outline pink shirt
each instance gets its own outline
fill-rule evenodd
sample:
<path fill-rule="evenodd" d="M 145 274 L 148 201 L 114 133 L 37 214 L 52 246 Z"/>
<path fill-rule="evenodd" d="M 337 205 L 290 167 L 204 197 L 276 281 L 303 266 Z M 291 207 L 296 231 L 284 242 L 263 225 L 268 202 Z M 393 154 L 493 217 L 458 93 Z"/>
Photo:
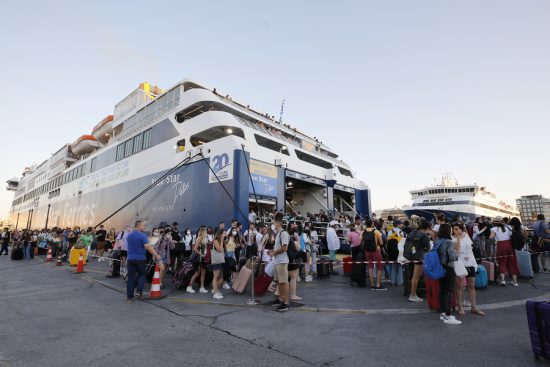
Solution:
<path fill-rule="evenodd" d="M 351 244 L 351 247 L 356 247 L 360 245 L 361 241 L 361 239 L 359 233 L 355 231 L 350 231 L 348 238 Z"/>

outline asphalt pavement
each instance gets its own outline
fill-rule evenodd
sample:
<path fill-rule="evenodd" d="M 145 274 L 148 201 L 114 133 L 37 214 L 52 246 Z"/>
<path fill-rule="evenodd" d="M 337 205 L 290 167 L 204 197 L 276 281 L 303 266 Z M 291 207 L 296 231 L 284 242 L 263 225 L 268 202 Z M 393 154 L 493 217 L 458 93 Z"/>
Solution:
<path fill-rule="evenodd" d="M 4 255 L 0 259 L 0 366 L 102 366 L 109 365 L 150 366 L 154 365 L 173 366 L 185 364 L 195 366 L 394 366 L 403 364 L 429 366 L 534 366 L 525 312 L 525 300 L 534 297 L 550 297 L 550 274 L 538 274 L 534 280 L 521 280 L 519 288 L 492 286 L 478 293 L 478 299 L 487 316 L 465 315 L 461 326 L 443 325 L 436 313 L 430 311 L 425 304 L 408 303 L 401 287 L 391 287 L 385 292 L 349 287 L 347 278 L 340 275 L 310 283 L 299 283 L 299 293 L 304 299 L 303 304 L 281 315 L 267 306 L 246 306 L 250 293 L 239 295 L 224 290 L 225 299 L 215 302 L 210 295 L 184 293 L 169 286 L 163 291 L 168 297 L 159 301 L 126 303 L 123 279 L 105 279 L 106 263 L 91 262 L 86 268 L 86 273 L 78 275 L 68 266 L 56 267 L 54 263 L 45 263 L 42 258 L 28 262 L 11 260 Z M 267 295 L 258 300 L 268 302 L 273 296 Z"/>

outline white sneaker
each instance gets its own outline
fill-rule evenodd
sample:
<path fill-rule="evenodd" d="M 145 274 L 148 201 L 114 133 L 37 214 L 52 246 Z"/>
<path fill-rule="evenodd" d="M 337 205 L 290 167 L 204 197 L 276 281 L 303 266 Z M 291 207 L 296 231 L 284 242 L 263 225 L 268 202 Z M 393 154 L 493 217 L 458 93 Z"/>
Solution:
<path fill-rule="evenodd" d="M 213 299 L 222 299 L 224 298 L 222 294 L 218 292 L 219 293 L 217 293 L 213 295 Z"/>
<path fill-rule="evenodd" d="M 500 280 L 500 285 L 502 286 L 506 286 L 506 281 L 502 280 L 501 282 Z"/>
<path fill-rule="evenodd" d="M 440 316 L 440 320 L 443 321 L 445 320 L 445 315 L 446 317 L 445 313 L 441 313 Z"/>
<path fill-rule="evenodd" d="M 423 302 L 423 299 L 417 296 L 410 296 L 409 299 L 410 302 L 413 302 L 418 303 Z"/>
<path fill-rule="evenodd" d="M 443 320 L 443 321 L 445 324 L 454 325 L 461 325 L 462 323 L 462 321 L 456 319 L 454 315 L 453 317 L 452 315 L 450 316 L 445 316 Z"/>
<path fill-rule="evenodd" d="M 224 282 L 223 287 L 223 289 L 227 290 L 231 289 L 231 286 L 226 282 Z"/>
<path fill-rule="evenodd" d="M 301 280 L 300 276 L 298 276 L 296 281 L 299 282 L 301 282 Z"/>
<path fill-rule="evenodd" d="M 199 291 L 200 293 L 207 294 L 208 292 L 209 291 L 204 288 L 202 286 Z"/>
<path fill-rule="evenodd" d="M 514 287 L 518 287 L 519 286 L 518 282 L 516 282 L 512 281 L 511 283 Z"/>
<path fill-rule="evenodd" d="M 306 275 L 305 282 L 312 282 L 313 280 L 312 276 L 311 275 L 308 275 L 307 277 Z"/>
<path fill-rule="evenodd" d="M 464 301 L 463 303 L 463 307 L 471 307 L 471 302 L 467 301 Z"/>
<path fill-rule="evenodd" d="M 190 294 L 196 293 L 192 287 L 190 286 L 189 285 L 186 289 L 187 294 L 188 293 L 192 293 Z"/>

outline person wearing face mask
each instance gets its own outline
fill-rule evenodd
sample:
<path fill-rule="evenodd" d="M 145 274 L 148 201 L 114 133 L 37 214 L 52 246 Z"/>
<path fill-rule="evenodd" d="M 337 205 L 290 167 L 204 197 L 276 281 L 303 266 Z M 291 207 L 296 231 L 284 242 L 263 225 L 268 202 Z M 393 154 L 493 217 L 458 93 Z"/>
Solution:
<path fill-rule="evenodd" d="M 161 259 L 157 261 L 159 267 L 160 277 L 161 289 L 165 287 L 163 282 L 166 274 L 166 268 L 171 265 L 170 251 L 174 249 L 175 245 L 175 242 L 172 237 L 172 232 L 165 230 L 164 235 L 160 238 L 158 231 L 155 246 L 154 244 L 155 251 L 159 254 Z M 152 247 L 154 245 L 151 243 Z"/>
<path fill-rule="evenodd" d="M 184 231 L 184 235 L 182 239 L 183 245 L 184 246 L 183 253 L 183 257 L 188 259 L 191 255 L 193 242 L 193 237 L 192 232 L 190 228 L 188 228 Z"/>
<path fill-rule="evenodd" d="M 244 236 L 244 240 L 246 244 L 246 259 L 250 259 L 252 256 L 256 256 L 258 251 L 258 248 L 256 240 L 256 236 L 257 232 L 255 226 L 255 224 L 251 222 L 249 225 L 249 229 L 245 232 Z"/>
<path fill-rule="evenodd" d="M 205 281 L 207 264 L 205 260 L 208 245 L 213 242 L 213 236 L 212 237 L 212 241 L 209 240 L 208 230 L 203 227 L 199 231 L 197 235 L 196 241 L 194 243 L 193 252 L 200 256 L 200 261 L 198 264 L 194 264 L 195 272 L 190 281 L 189 285 L 186 290 L 186 292 L 191 293 L 196 293 L 193 286 L 199 276 L 200 276 L 200 287 L 199 292 L 204 294 L 208 293 L 204 285 Z"/>

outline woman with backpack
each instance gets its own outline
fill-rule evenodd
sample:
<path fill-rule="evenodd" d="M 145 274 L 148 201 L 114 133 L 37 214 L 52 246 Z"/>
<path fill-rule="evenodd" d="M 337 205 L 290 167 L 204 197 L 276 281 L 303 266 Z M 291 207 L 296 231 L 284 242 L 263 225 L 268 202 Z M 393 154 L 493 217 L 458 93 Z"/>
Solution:
<path fill-rule="evenodd" d="M 454 270 L 454 262 L 459 259 L 456 249 L 459 245 L 455 246 L 452 240 L 451 233 L 452 229 L 450 224 L 445 223 L 440 225 L 438 233 L 438 237 L 434 243 L 434 247 L 437 251 L 438 256 L 442 266 L 445 270 L 445 275 L 440 281 L 440 303 L 441 311 L 440 320 L 449 325 L 461 325 L 462 321 L 456 319 L 451 313 L 452 305 L 454 294 L 456 276 Z"/>
<path fill-rule="evenodd" d="M 411 291 L 410 292 L 409 301 L 414 302 L 423 302 L 422 298 L 418 297 L 417 292 L 419 281 L 423 274 L 423 262 L 425 254 L 430 250 L 430 238 L 428 233 L 431 231 L 431 227 L 430 223 L 423 219 L 413 216 L 411 218 L 413 230 L 406 240 L 404 247 L 404 252 L 403 256 L 409 261 L 413 262 L 413 268 L 412 275 L 410 282 Z M 409 264 L 405 264 L 404 266 L 409 266 Z M 406 282 L 409 280 L 403 280 Z"/>
<path fill-rule="evenodd" d="M 155 250 L 161 256 L 161 260 L 156 262 L 159 266 L 160 278 L 160 286 L 162 290 L 164 287 L 164 280 L 167 268 L 171 266 L 171 260 L 170 251 L 175 248 L 175 242 L 172 237 L 172 232 L 166 230 L 161 237 L 156 227 L 153 231 L 153 235 L 150 241 L 151 246 L 154 246 Z"/>
<path fill-rule="evenodd" d="M 490 239 L 496 239 L 496 253 L 500 274 L 500 285 L 505 287 L 506 283 L 505 277 L 509 274 L 512 278 L 512 285 L 518 288 L 517 276 L 519 273 L 519 267 L 518 269 L 516 254 L 513 248 L 511 239 L 512 235 L 512 229 L 503 223 L 503 219 L 499 216 L 492 221 L 494 225 L 491 229 Z"/>
<path fill-rule="evenodd" d="M 365 252 L 365 260 L 366 258 L 371 288 L 371 290 L 388 290 L 384 287 L 381 285 L 384 266 L 384 263 L 382 257 L 381 248 L 383 245 L 383 241 L 381 232 L 375 228 L 373 221 L 370 218 L 365 221 L 366 230 L 362 232 L 362 241 L 361 245 Z M 374 267 L 375 263 L 377 268 L 377 273 L 376 286 L 374 282 Z"/>
<path fill-rule="evenodd" d="M 299 274 L 300 262 L 300 237 L 298 228 L 295 226 L 290 229 L 289 233 L 290 237 L 290 241 L 288 246 L 287 253 L 289 259 L 288 270 L 290 281 L 289 280 L 290 294 L 290 299 L 294 301 L 299 301 L 303 299 L 297 295 L 297 281 Z"/>
<path fill-rule="evenodd" d="M 477 308 L 475 285 L 475 276 L 478 266 L 473 251 L 472 242 L 469 236 L 465 231 L 464 224 L 460 222 L 452 225 L 453 235 L 452 240 L 459 256 L 459 260 L 463 263 L 468 273 L 466 276 L 466 281 L 468 293 L 468 297 L 471 305 L 471 313 L 477 315 L 483 316 L 486 314 Z M 455 288 L 457 301 L 459 309 L 458 314 L 463 316 L 465 313 L 463 309 L 464 305 L 464 291 L 463 287 L 464 281 L 464 277 L 456 276 L 456 286 Z"/>

